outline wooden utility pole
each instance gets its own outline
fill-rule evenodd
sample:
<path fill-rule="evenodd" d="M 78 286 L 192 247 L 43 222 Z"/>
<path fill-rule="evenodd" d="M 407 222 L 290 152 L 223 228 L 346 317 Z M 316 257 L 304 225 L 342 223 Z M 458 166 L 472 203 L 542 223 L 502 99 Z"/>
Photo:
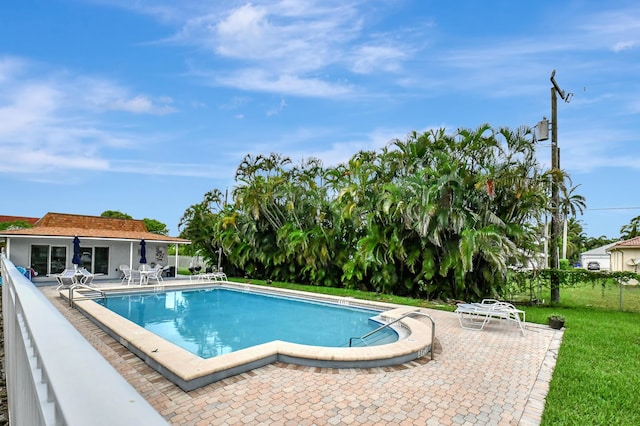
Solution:
<path fill-rule="evenodd" d="M 552 183 L 551 193 L 552 201 L 551 231 L 550 236 L 550 242 L 551 258 L 550 267 L 552 271 L 550 279 L 551 301 L 556 302 L 560 301 L 559 277 L 556 272 L 559 268 L 559 247 L 560 225 L 560 216 L 559 179 L 560 166 L 559 161 L 559 150 L 557 142 L 557 99 L 556 82 L 551 89 L 551 149 Z M 552 83 L 554 77 L 552 73 Z"/>
<path fill-rule="evenodd" d="M 560 167 L 560 151 L 558 147 L 557 104 L 558 93 L 564 102 L 569 103 L 573 93 L 564 94 L 566 93 L 560 88 L 555 80 L 555 70 L 553 70 L 550 79 L 553 85 L 551 88 L 551 135 L 552 189 L 552 216 L 550 242 L 551 258 L 550 267 L 552 271 L 550 281 L 551 301 L 556 303 L 560 301 L 560 278 L 557 272 L 559 268 L 559 248 L 560 226 L 561 221 L 560 212 L 560 205 L 559 188 L 561 176 Z"/>

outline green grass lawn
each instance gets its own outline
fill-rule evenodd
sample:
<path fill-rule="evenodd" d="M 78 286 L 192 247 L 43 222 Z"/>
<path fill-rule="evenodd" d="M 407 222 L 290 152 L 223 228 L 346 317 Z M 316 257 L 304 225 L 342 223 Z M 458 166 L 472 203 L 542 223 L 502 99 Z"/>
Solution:
<path fill-rule="evenodd" d="M 609 283 L 606 287 L 585 285 L 561 289 L 561 303 L 554 306 L 525 306 L 527 321 L 546 324 L 548 316 L 553 312 L 566 317 L 565 332 L 550 386 L 541 425 L 640 425 L 640 288 L 636 286 L 625 286 L 622 291 L 622 306 L 625 311 L 620 311 L 620 290 L 617 285 Z M 439 309 L 453 310 L 455 306 L 422 300 L 344 289 L 271 282 L 270 286 L 334 295 Z M 253 284 L 266 285 L 265 281 L 251 280 Z M 550 300 L 548 291 L 541 296 L 546 301 Z M 244 279 L 230 279 L 239 282 L 248 282 Z"/>
<path fill-rule="evenodd" d="M 640 424 L 640 349 L 640 317 L 638 313 L 613 311 L 591 308 L 569 307 L 554 310 L 566 316 L 566 328 L 547 398 L 542 425 L 636 425 Z"/>
<path fill-rule="evenodd" d="M 566 319 L 565 332 L 548 394 L 541 425 L 640 425 L 640 345 L 640 286 L 622 286 L 622 307 L 625 311 L 620 311 L 620 288 L 614 283 L 608 283 L 604 288 L 600 285 L 584 285 L 561 289 L 561 302 L 558 306 L 526 307 L 527 320 L 544 324 L 548 315 L 553 312 L 564 315 Z M 545 299 L 549 300 L 548 294 L 544 294 Z"/>

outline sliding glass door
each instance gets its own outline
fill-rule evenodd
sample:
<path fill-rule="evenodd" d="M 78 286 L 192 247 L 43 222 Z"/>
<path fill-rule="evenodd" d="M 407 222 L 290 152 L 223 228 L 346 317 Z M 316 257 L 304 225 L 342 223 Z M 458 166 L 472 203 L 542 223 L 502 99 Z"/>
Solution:
<path fill-rule="evenodd" d="M 109 271 L 109 247 L 81 247 L 80 253 L 81 265 L 86 269 L 95 274 L 101 274 L 108 275 Z"/>
<path fill-rule="evenodd" d="M 39 275 L 45 276 L 49 274 L 57 274 L 61 272 L 65 269 L 67 262 L 67 247 L 63 246 L 37 245 L 32 245 L 31 248 L 30 267 Z"/>
<path fill-rule="evenodd" d="M 70 258 L 68 260 L 68 252 L 67 247 L 63 246 L 39 245 L 31 245 L 30 265 L 38 275 L 45 276 L 51 274 L 59 274 L 67 267 L 71 267 Z M 95 274 L 101 274 L 108 275 L 109 271 L 109 247 L 80 247 L 80 254 L 81 263 L 79 266 L 85 268 Z"/>

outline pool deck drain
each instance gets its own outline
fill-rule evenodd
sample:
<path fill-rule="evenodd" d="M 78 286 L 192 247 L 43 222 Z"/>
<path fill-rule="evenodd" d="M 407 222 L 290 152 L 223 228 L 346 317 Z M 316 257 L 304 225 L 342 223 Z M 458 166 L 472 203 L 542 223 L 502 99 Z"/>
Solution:
<path fill-rule="evenodd" d="M 305 367 L 281 363 L 272 364 L 187 392 L 172 384 L 62 300 L 52 287 L 41 287 L 42 291 L 63 314 L 85 337 L 169 423 L 177 425 L 234 425 L 275 424 L 284 425 L 378 425 L 389 424 L 412 425 L 538 425 L 563 333 L 544 326 L 527 324 L 524 338 L 517 328 L 487 326 L 483 331 L 462 330 L 455 315 L 451 312 L 428 310 L 435 320 L 437 342 L 434 361 L 423 359 L 398 366 L 362 369 L 338 369 Z"/>

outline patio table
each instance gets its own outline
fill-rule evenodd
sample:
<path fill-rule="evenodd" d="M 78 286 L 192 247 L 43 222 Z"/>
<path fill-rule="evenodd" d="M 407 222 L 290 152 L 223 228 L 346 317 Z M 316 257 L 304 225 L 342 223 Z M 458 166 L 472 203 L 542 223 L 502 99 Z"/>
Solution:
<path fill-rule="evenodd" d="M 148 284 L 149 276 L 156 272 L 155 271 L 151 269 L 145 269 L 139 271 L 140 275 L 140 285 L 144 285 Z"/>

